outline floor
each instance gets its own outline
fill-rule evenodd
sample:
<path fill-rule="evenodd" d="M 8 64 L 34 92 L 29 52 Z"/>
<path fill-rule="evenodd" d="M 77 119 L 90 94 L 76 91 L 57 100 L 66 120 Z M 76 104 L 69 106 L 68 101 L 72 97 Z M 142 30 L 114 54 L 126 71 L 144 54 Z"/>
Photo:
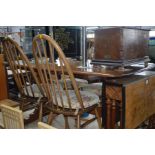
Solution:
<path fill-rule="evenodd" d="M 60 115 L 56 117 L 53 122 L 52 126 L 58 129 L 64 129 L 64 119 L 62 115 Z M 38 120 L 37 120 L 33 122 L 26 125 L 25 124 L 25 129 L 35 129 L 39 128 L 37 126 Z M 96 119 L 95 121 L 86 126 L 84 129 L 99 129 Z M 69 123 L 70 129 L 76 129 L 75 124 L 75 119 L 71 118 L 69 118 Z M 147 124 L 149 122 L 144 123 L 146 124 L 143 124 L 136 128 L 139 129 L 147 129 Z M 3 124 L 2 114 L 0 111 L 0 127 L 4 125 Z M 34 112 L 33 111 L 29 111 L 29 112 L 24 113 L 24 118 L 28 117 L 30 113 Z M 85 119 L 89 119 L 95 116 L 92 116 L 94 115 L 88 114 L 90 115 L 84 118 L 83 117 L 83 121 Z M 44 117 L 43 118 L 43 122 L 47 122 L 47 116 L 46 116 Z"/>
<path fill-rule="evenodd" d="M 59 129 L 64 129 L 64 119 L 62 115 L 60 115 L 56 117 L 53 122 L 52 126 Z M 29 124 L 25 125 L 25 129 L 35 129 L 39 128 L 37 126 L 38 120 L 35 121 Z M 86 126 L 86 129 L 98 129 L 98 125 L 96 119 L 95 121 Z M 69 123 L 70 129 L 76 129 L 75 124 L 75 120 L 73 118 L 69 118 Z M 2 114 L 0 111 L 0 126 L 3 126 L 3 123 Z M 28 117 L 30 113 L 34 112 L 32 111 L 28 111 L 30 112 L 24 113 L 24 118 Z M 89 119 L 95 116 L 88 114 L 90 115 L 84 118 L 85 119 Z M 44 117 L 43 118 L 43 122 L 47 122 L 47 116 L 46 116 Z"/>
<path fill-rule="evenodd" d="M 60 115 L 56 117 L 53 122 L 52 126 L 59 129 L 64 129 L 64 123 L 65 125 L 64 120 L 64 119 L 62 115 Z M 94 121 L 88 125 L 87 124 L 86 129 L 97 129 L 99 128 L 96 120 Z M 28 129 L 37 129 L 37 124 L 38 120 L 36 121 L 31 123 L 27 125 L 25 125 L 25 128 Z M 70 129 L 76 129 L 75 124 L 75 119 L 71 118 L 69 118 L 69 125 Z M 30 110 L 23 114 L 24 116 L 24 118 L 28 118 L 29 116 L 29 114 L 33 113 L 33 110 Z M 3 126 L 3 121 L 1 111 L 0 114 L 0 126 Z M 89 119 L 95 116 L 91 115 L 90 113 L 89 116 L 84 119 Z M 46 115 L 43 119 L 43 122 L 47 122 L 47 117 Z"/>
<path fill-rule="evenodd" d="M 60 115 L 56 117 L 53 122 L 52 126 L 59 129 L 64 129 L 64 119 L 62 115 Z M 86 129 L 98 129 L 98 125 L 96 119 L 95 121 L 86 126 L 85 130 Z M 27 129 L 37 129 L 37 122 L 39 121 L 35 121 L 35 122 L 29 124 L 24 127 Z M 69 123 L 70 129 L 76 129 L 75 124 L 75 120 L 73 118 L 69 118 Z M 46 115 L 43 119 L 43 122 L 47 122 L 47 117 Z M 84 119 L 88 119 L 94 116 L 90 115 L 86 118 Z"/>

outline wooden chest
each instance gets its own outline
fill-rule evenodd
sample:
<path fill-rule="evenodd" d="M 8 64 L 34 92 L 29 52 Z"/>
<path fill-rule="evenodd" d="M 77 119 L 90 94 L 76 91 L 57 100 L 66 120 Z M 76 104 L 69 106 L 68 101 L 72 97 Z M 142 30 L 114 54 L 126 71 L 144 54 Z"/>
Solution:
<path fill-rule="evenodd" d="M 130 63 L 142 60 L 144 59 L 144 57 L 148 55 L 148 47 L 149 35 L 149 31 L 140 29 L 122 28 L 117 27 L 119 28 L 100 29 L 95 31 L 95 57 L 93 61 L 93 63 L 118 65 L 127 65 Z"/>

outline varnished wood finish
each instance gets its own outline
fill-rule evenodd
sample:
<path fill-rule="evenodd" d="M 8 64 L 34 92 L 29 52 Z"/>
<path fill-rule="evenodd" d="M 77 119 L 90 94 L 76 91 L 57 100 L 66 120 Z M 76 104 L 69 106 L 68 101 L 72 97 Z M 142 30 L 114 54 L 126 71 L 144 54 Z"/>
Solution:
<path fill-rule="evenodd" d="M 65 127 L 69 129 L 68 120 L 68 116 L 78 117 L 77 118 L 77 128 L 78 128 L 82 127 L 80 119 L 81 115 L 85 112 L 90 112 L 94 110 L 98 105 L 98 103 L 95 104 L 91 106 L 85 107 L 79 90 L 74 77 L 71 66 L 65 56 L 62 50 L 56 42 L 49 36 L 42 34 L 38 34 L 33 40 L 33 52 L 35 59 L 36 65 L 37 65 L 36 69 L 38 73 L 40 78 L 40 82 L 42 83 L 42 87 L 44 91 L 49 103 L 47 107 L 54 113 L 59 114 L 63 114 L 65 119 Z M 71 98 L 72 97 L 70 92 L 67 87 L 67 82 L 66 84 L 67 79 L 71 79 L 70 80 L 74 90 L 71 90 L 74 92 L 77 99 L 78 108 L 73 108 L 73 104 Z M 60 62 L 60 66 L 58 67 L 55 63 L 54 55 L 57 54 Z M 60 83 L 58 74 L 59 75 L 61 75 L 61 83 Z M 63 99 L 64 95 L 65 96 L 67 100 L 65 102 Z M 62 82 L 64 87 L 62 91 L 61 86 Z M 98 124 L 100 122 L 99 117 L 95 117 L 98 119 Z M 48 52 L 47 50 L 47 45 L 49 50 Z M 100 127 L 102 126 L 99 124 L 99 128 Z M 67 78 L 66 80 L 66 74 L 67 76 L 68 74 Z M 97 111 L 95 114 L 96 115 Z"/>
<path fill-rule="evenodd" d="M 135 61 L 140 60 L 144 58 L 144 56 L 148 55 L 148 45 L 149 35 L 149 31 L 139 29 L 121 28 L 117 27 L 119 28 L 102 29 L 96 30 L 95 35 L 95 60 L 101 61 L 102 62 L 103 60 L 103 64 L 107 62 L 108 62 L 114 65 L 116 62 L 122 64 L 126 65 L 129 61 Z"/>
<path fill-rule="evenodd" d="M 148 118 L 155 113 L 155 96 L 154 98 L 155 90 L 155 74 L 150 76 L 147 77 L 147 76 L 142 79 L 126 85 L 125 90 L 126 99 L 125 108 L 125 128 L 135 128 Z"/>
<path fill-rule="evenodd" d="M 101 116 L 99 114 L 98 108 L 95 108 L 95 112 L 99 126 L 99 128 L 102 128 L 102 123 L 100 118 Z"/>
<path fill-rule="evenodd" d="M 106 108 L 107 114 L 107 119 L 106 117 L 107 122 L 106 127 L 109 128 L 115 128 L 116 122 L 120 120 L 120 124 L 119 128 L 136 128 L 143 122 L 155 113 L 155 73 L 150 71 L 145 71 L 135 75 L 131 76 L 114 80 L 110 80 L 111 82 L 107 81 L 106 90 L 106 96 L 112 100 L 107 100 Z M 151 125 L 153 116 L 150 120 L 150 127 L 154 125 Z M 116 117 L 119 116 L 119 118 Z"/>
<path fill-rule="evenodd" d="M 106 88 L 106 97 L 109 98 L 113 99 L 114 100 L 122 101 L 122 88 L 120 87 L 115 86 L 111 85 L 112 86 L 107 85 Z"/>
<path fill-rule="evenodd" d="M 133 75 L 138 72 L 141 72 L 146 70 L 150 70 L 154 68 L 155 68 L 155 64 L 151 63 L 149 63 L 148 67 L 140 66 L 126 66 L 123 71 L 123 69 L 119 69 L 118 67 L 108 67 L 97 65 L 92 66 L 91 68 L 75 65 L 75 63 L 73 64 L 71 64 L 70 67 L 71 68 L 73 73 L 75 77 L 87 79 L 89 83 L 90 80 L 90 83 L 95 82 L 101 82 L 105 79 L 112 79 L 121 78 L 125 78 L 131 75 Z M 61 71 L 61 70 L 60 66 L 55 66 L 57 67 L 57 71 Z M 32 64 L 33 67 L 36 71 L 36 67 L 37 68 L 35 64 Z M 53 72 L 53 65 L 50 65 L 50 68 Z"/>
<path fill-rule="evenodd" d="M 154 76 L 148 79 L 148 84 L 146 86 L 146 94 L 147 98 L 146 96 L 147 100 L 146 105 L 147 112 L 146 116 L 147 115 L 146 117 L 149 118 L 149 123 L 148 128 L 150 128 L 155 129 L 155 109 L 154 111 L 155 107 L 155 78 Z"/>
<path fill-rule="evenodd" d="M 42 90 L 41 84 L 38 80 L 36 76 L 36 73 L 32 67 L 32 66 L 27 57 L 24 53 L 20 46 L 13 40 L 9 38 L 4 38 L 2 41 L 3 46 L 4 50 L 4 53 L 8 62 L 9 66 L 13 73 L 13 76 L 14 78 L 19 91 L 20 97 L 18 100 L 20 103 L 20 108 L 24 111 L 35 108 L 42 108 L 42 105 L 40 105 L 42 102 L 45 103 L 48 101 L 44 98 L 44 94 Z M 35 94 L 35 90 L 37 87 L 39 91 L 37 95 Z M 41 121 L 41 118 L 42 114 L 39 114 L 40 119 Z M 33 86 L 34 82 L 35 84 L 35 88 Z M 42 112 L 42 110 L 39 111 Z"/>
<path fill-rule="evenodd" d="M 125 77 L 131 75 L 132 75 L 137 72 L 144 70 L 148 69 L 147 68 L 141 67 L 135 67 L 129 66 L 125 67 L 125 70 L 120 70 L 116 67 L 107 67 L 98 65 L 94 65 L 92 68 L 82 67 L 84 68 L 76 67 L 77 68 L 73 67 L 72 68 L 73 72 L 76 77 L 76 75 L 81 76 L 79 75 L 84 76 L 96 76 L 104 78 L 118 78 Z M 154 67 L 155 65 L 153 64 L 148 67 L 149 68 Z"/>
<path fill-rule="evenodd" d="M 125 113 L 126 111 L 125 118 L 125 128 L 135 128 L 143 122 L 146 118 L 146 114 L 147 112 L 145 102 L 146 104 L 146 97 L 145 99 L 146 94 L 145 87 L 145 82 L 146 81 L 142 80 L 141 81 L 134 83 L 131 84 L 126 87 L 126 102 Z"/>
<path fill-rule="evenodd" d="M 148 81 L 145 80 L 145 89 L 146 95 L 145 93 L 146 97 L 146 101 L 147 100 L 146 104 L 147 112 L 147 117 L 148 117 L 154 114 L 155 112 L 155 76 L 151 76 L 153 77 L 148 78 Z"/>
<path fill-rule="evenodd" d="M 113 128 L 114 130 L 116 123 L 116 101 L 114 100 L 112 100 L 112 104 L 111 117 L 112 118 L 111 123 L 111 128 Z"/>
<path fill-rule="evenodd" d="M 112 106 L 111 101 L 109 98 L 106 102 L 106 114 L 107 112 L 106 119 L 106 128 L 111 128 L 111 104 Z"/>
<path fill-rule="evenodd" d="M 66 116 L 64 116 L 65 124 L 65 129 L 69 129 L 70 127 L 69 126 L 68 117 Z M 79 127 L 80 129 L 80 126 Z"/>
<path fill-rule="evenodd" d="M 80 68 L 72 67 L 73 74 L 76 76 L 77 75 L 79 75 L 84 78 L 89 79 L 89 76 L 94 76 L 99 77 L 99 81 L 100 79 L 101 81 L 107 79 L 106 81 L 106 97 L 113 100 L 116 100 L 117 104 L 116 105 L 116 117 L 117 117 L 118 110 L 120 114 L 120 118 L 116 120 L 117 119 L 111 116 L 112 106 L 112 102 L 106 107 L 106 111 L 108 112 L 106 116 L 107 121 L 107 128 L 111 128 L 115 126 L 114 123 L 114 119 L 117 121 L 121 120 L 120 121 L 120 128 L 136 128 L 136 125 L 140 125 L 140 124 L 143 120 L 148 118 L 153 112 L 151 112 L 151 108 L 150 107 L 150 112 L 151 113 L 147 112 L 147 116 L 142 116 L 142 119 L 138 119 L 139 115 L 138 112 L 135 114 L 134 113 L 135 119 L 134 117 L 135 121 L 133 125 L 131 120 L 132 115 L 128 114 L 127 110 L 129 109 L 124 109 L 124 106 L 122 102 L 124 102 L 125 106 L 128 104 L 128 103 L 125 97 L 125 101 L 122 100 L 123 96 L 122 92 L 122 88 L 127 86 L 131 84 L 136 85 L 137 82 L 141 80 L 143 80 L 147 77 L 149 77 L 153 74 L 151 73 L 147 75 L 147 72 L 146 74 L 144 70 L 148 70 L 154 67 L 155 67 L 154 64 L 149 64 L 149 66 L 138 71 L 140 72 L 144 71 L 144 72 L 146 75 L 144 76 L 139 75 L 135 75 L 132 73 L 134 75 L 130 76 L 125 76 L 125 73 L 127 72 L 120 71 L 121 74 L 117 77 L 114 70 L 114 72 L 111 71 L 112 74 L 106 74 L 108 73 L 108 69 L 106 69 L 102 71 L 102 69 L 98 67 L 98 68 L 89 69 L 87 68 L 82 69 Z M 148 84 L 152 87 L 148 89 L 147 87 L 145 88 L 153 92 L 151 93 L 148 94 L 152 94 L 150 99 L 148 98 L 146 102 L 155 103 L 152 101 L 154 97 L 153 93 L 154 88 L 154 82 L 153 81 L 149 79 L 150 80 L 152 84 Z M 129 103 L 130 104 L 126 107 L 130 107 L 130 109 L 129 111 L 134 111 L 133 109 L 136 107 L 140 106 L 139 103 L 136 106 L 137 99 L 133 99 L 133 103 Z M 130 98 L 130 93 L 128 94 L 127 95 L 125 91 L 125 96 L 128 95 L 127 99 L 128 98 Z M 131 124 L 128 126 L 129 125 L 126 126 L 122 125 L 125 123 L 126 124 Z M 133 90 L 131 88 L 128 92 L 129 92 Z M 147 109 L 146 105 L 145 107 L 145 111 Z M 111 79 L 112 76 L 115 79 Z M 125 112 L 126 115 L 124 115 L 124 110 Z M 128 116 L 129 118 L 129 123 L 128 120 Z M 51 69 L 52 71 L 52 67 L 51 65 Z M 110 78 L 111 80 L 107 80 Z M 143 95 L 141 98 L 143 99 Z M 36 68 L 35 65 L 34 68 Z M 144 91 L 147 92 L 149 92 L 148 91 Z M 132 100 L 131 98 L 130 102 Z M 134 104 L 134 106 L 131 105 Z M 103 94 L 104 95 L 105 97 L 105 94 Z M 152 110 L 154 109 L 153 107 Z"/>
<path fill-rule="evenodd" d="M 115 79 L 122 78 L 123 80 L 127 78 L 127 80 L 129 76 L 133 75 L 138 72 L 141 72 L 155 68 L 155 64 L 153 63 L 148 63 L 150 64 L 146 67 L 142 66 L 144 65 L 136 66 L 127 66 L 123 69 L 116 67 L 107 67 L 99 65 L 94 65 L 90 68 L 86 67 L 76 66 L 72 65 L 71 68 L 73 72 L 74 76 L 82 78 L 82 77 L 86 79 L 91 82 L 91 80 L 95 82 L 95 80 L 100 81 L 111 79 Z M 96 77 L 98 78 L 95 78 Z"/>
<path fill-rule="evenodd" d="M 135 108 L 141 106 L 140 104 L 141 100 L 136 99 L 136 95 L 135 94 L 135 98 L 129 99 L 134 95 L 130 94 L 134 89 L 135 88 L 131 89 L 124 93 L 126 97 L 127 94 L 127 99 L 125 98 L 125 101 L 122 100 L 123 97 L 122 90 L 124 86 L 125 88 L 131 84 L 134 86 L 138 83 L 136 82 L 146 79 L 146 77 L 150 77 L 153 73 L 149 73 L 144 71 L 144 77 L 143 75 L 121 76 L 125 74 L 120 75 L 120 78 L 111 80 L 106 80 L 106 97 L 110 99 L 114 100 L 117 102 L 116 107 L 116 118 L 114 118 L 114 113 L 112 119 L 112 113 L 111 115 L 112 109 L 112 102 L 108 103 L 106 108 L 107 116 L 106 114 L 107 125 L 106 123 L 107 128 L 111 128 L 115 126 L 114 124 L 114 120 L 119 121 L 120 119 L 120 128 L 135 128 L 146 119 L 153 113 L 154 113 L 154 108 L 150 108 L 151 106 L 153 107 L 154 106 L 153 102 L 154 98 L 154 82 L 153 77 L 150 79 L 147 87 L 145 87 L 145 95 L 148 93 L 150 97 L 146 99 L 147 104 L 150 104 L 149 108 L 150 112 L 147 110 L 147 106 L 145 106 L 145 110 L 147 114 L 147 117 L 146 115 L 141 117 L 141 120 L 139 117 L 138 110 L 135 115 L 134 111 Z M 89 79 L 88 77 L 93 75 L 102 79 L 105 79 L 105 72 L 107 73 L 107 71 L 96 70 L 95 69 L 93 73 L 93 69 L 89 71 L 86 69 L 81 69 L 74 67 L 72 69 L 74 76 L 79 75 L 84 78 Z M 128 113 L 128 109 L 134 113 L 135 119 L 133 123 L 132 125 L 132 114 Z M 143 70 L 147 70 L 154 67 L 154 64 L 151 64 L 146 68 Z M 143 104 L 144 97 L 142 96 L 137 98 L 141 98 Z M 118 110 L 119 112 L 120 118 L 116 120 L 118 114 Z M 125 102 L 126 110 L 124 107 L 123 103 L 124 101 Z M 127 126 L 122 125 L 125 123 Z M 126 115 L 124 115 L 124 110 L 125 112 Z M 143 105 L 142 103 L 142 107 L 143 109 Z M 134 106 L 131 105 L 134 104 Z M 110 77 L 111 79 L 111 74 Z M 138 104 L 136 103 L 139 102 Z"/>
<path fill-rule="evenodd" d="M 114 84 L 110 85 L 106 84 L 106 98 L 107 100 L 105 105 L 107 115 L 106 116 L 106 123 L 105 128 L 115 128 L 117 123 L 117 122 L 121 121 L 122 121 L 122 108 L 120 108 L 122 104 L 122 87 L 120 86 L 115 86 Z M 121 126 L 118 127 L 122 127 L 122 122 L 121 122 Z M 103 95 L 105 95 L 104 93 Z"/>
<path fill-rule="evenodd" d="M 4 99 L 0 101 L 0 106 L 2 104 L 12 107 L 18 107 L 19 105 L 19 103 L 9 99 Z"/>
<path fill-rule="evenodd" d="M 3 54 L 0 54 L 0 100 L 5 99 L 9 98 L 8 97 L 8 89 L 6 75 L 4 64 L 3 61 L 4 63 Z"/>
<path fill-rule="evenodd" d="M 122 129 L 123 127 L 123 118 L 124 116 L 123 115 L 122 102 L 120 102 L 119 107 L 120 119 L 120 127 L 118 128 Z"/>

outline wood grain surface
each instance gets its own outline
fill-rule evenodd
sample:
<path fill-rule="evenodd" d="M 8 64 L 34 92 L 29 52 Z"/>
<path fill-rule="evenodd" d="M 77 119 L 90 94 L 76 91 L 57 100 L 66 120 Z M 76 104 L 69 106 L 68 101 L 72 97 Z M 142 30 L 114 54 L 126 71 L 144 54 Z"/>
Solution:
<path fill-rule="evenodd" d="M 3 56 L 4 55 L 0 54 L 0 100 L 8 98 L 8 97 L 7 82 L 5 68 L 3 64 Z"/>

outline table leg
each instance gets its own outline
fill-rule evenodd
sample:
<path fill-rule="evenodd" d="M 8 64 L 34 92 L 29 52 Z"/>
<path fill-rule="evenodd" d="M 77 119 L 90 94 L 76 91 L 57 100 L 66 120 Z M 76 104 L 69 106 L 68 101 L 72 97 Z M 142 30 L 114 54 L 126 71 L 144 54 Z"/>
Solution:
<path fill-rule="evenodd" d="M 107 123 L 106 118 L 106 114 L 107 116 L 106 109 L 107 108 L 106 101 L 106 83 L 104 80 L 102 83 L 102 127 L 107 128 L 106 125 L 106 121 Z"/>
<path fill-rule="evenodd" d="M 112 105 L 111 109 L 112 107 L 111 112 L 111 128 L 114 129 L 116 124 L 116 100 L 112 100 Z"/>
<path fill-rule="evenodd" d="M 106 128 L 109 129 L 111 128 L 111 100 L 109 99 L 107 99 L 106 104 Z"/>
<path fill-rule="evenodd" d="M 120 129 L 124 128 L 123 127 L 123 123 L 122 125 L 123 119 L 123 115 L 122 104 L 121 102 L 119 107 L 120 115 Z"/>

